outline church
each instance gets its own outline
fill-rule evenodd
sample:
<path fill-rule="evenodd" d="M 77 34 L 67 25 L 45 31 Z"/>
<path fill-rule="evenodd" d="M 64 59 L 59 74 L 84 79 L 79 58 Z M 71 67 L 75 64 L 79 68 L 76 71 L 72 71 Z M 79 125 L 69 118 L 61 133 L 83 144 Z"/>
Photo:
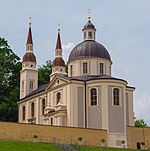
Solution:
<path fill-rule="evenodd" d="M 63 126 L 107 130 L 108 134 L 108 138 L 107 138 L 109 146 L 120 146 L 123 139 L 127 142 L 126 126 L 134 126 L 133 101 L 133 93 L 136 88 L 129 86 L 126 80 L 114 77 L 111 73 L 112 67 L 112 63 L 111 57 L 107 49 L 103 45 L 96 41 L 96 29 L 94 25 L 91 21 L 91 17 L 88 15 L 88 20 L 82 29 L 83 35 L 83 41 L 74 47 L 70 53 L 67 61 L 68 73 L 66 73 L 66 65 L 62 55 L 63 52 L 61 43 L 60 30 L 58 28 L 58 33 L 55 52 L 55 57 L 52 64 L 52 72 L 50 75 L 50 79 L 48 83 L 40 86 L 38 86 L 38 71 L 36 65 L 36 57 L 33 50 L 33 44 L 31 26 L 31 22 L 29 25 L 29 29 L 26 46 L 26 51 L 22 60 L 22 69 L 20 72 L 20 100 L 18 101 L 19 111 L 19 123 L 45 124 L 48 125 Z"/>

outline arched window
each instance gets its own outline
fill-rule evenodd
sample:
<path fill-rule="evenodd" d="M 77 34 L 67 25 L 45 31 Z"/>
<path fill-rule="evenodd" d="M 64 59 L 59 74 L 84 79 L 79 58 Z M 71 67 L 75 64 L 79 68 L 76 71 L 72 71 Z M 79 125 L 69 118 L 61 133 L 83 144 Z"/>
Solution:
<path fill-rule="evenodd" d="M 56 96 L 56 100 L 57 98 L 56 103 L 57 105 L 61 99 L 61 93 L 59 91 Z"/>
<path fill-rule="evenodd" d="M 97 92 L 96 88 L 92 88 L 90 91 L 91 102 L 91 106 L 97 105 Z"/>
<path fill-rule="evenodd" d="M 114 88 L 113 91 L 113 103 L 114 105 L 118 105 L 119 107 L 120 103 L 120 90 L 118 88 Z"/>
<path fill-rule="evenodd" d="M 73 74 L 73 65 L 71 65 L 70 68 L 70 76 L 74 75 Z"/>
<path fill-rule="evenodd" d="M 44 98 L 42 101 L 42 114 L 44 114 L 44 110 L 46 106 L 46 102 Z"/>
<path fill-rule="evenodd" d="M 35 107 L 34 102 L 32 102 L 31 105 L 31 117 L 34 117 Z"/>
<path fill-rule="evenodd" d="M 30 90 L 33 90 L 33 81 L 30 81 Z"/>
<path fill-rule="evenodd" d="M 83 65 L 83 74 L 86 74 L 87 72 L 87 62 L 84 62 Z"/>
<path fill-rule="evenodd" d="M 25 106 L 23 106 L 22 109 L 22 120 L 25 120 Z"/>

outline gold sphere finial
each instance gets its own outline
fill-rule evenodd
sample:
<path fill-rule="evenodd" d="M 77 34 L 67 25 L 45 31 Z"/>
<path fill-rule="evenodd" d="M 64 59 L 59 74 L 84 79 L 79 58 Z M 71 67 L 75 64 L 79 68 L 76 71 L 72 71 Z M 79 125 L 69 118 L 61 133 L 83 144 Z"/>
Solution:
<path fill-rule="evenodd" d="M 88 9 L 88 20 L 89 22 L 91 18 L 90 13 L 91 15 L 91 9 Z"/>
<path fill-rule="evenodd" d="M 32 19 L 33 18 L 29 17 L 29 27 L 31 27 L 31 23 Z"/>
<path fill-rule="evenodd" d="M 60 33 L 60 23 L 58 23 L 58 33 Z"/>

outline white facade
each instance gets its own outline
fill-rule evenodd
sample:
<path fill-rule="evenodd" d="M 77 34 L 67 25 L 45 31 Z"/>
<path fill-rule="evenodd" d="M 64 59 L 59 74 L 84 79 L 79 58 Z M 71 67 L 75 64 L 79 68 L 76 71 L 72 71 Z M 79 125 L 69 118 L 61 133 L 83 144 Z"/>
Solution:
<path fill-rule="evenodd" d="M 98 57 L 80 57 L 72 58 L 68 60 L 68 75 L 66 75 L 64 67 L 61 63 L 59 67 L 54 65 L 52 70 L 53 70 L 49 83 L 39 87 L 35 90 L 30 93 L 26 93 L 26 96 L 22 95 L 20 101 L 18 102 L 19 108 L 19 123 L 30 123 L 51 125 L 66 126 L 87 128 L 100 129 L 106 129 L 108 132 L 108 140 L 107 145 L 113 147 L 121 147 L 121 141 L 124 140 L 127 142 L 126 137 L 126 126 L 134 126 L 133 105 L 133 92 L 136 88 L 127 86 L 127 82 L 124 80 L 112 77 L 111 74 L 111 68 L 112 62 L 107 56 L 106 58 L 103 54 L 102 58 Z M 88 31 L 92 32 L 92 36 L 91 39 L 87 39 L 87 37 L 84 38 L 85 43 L 89 44 L 91 40 L 95 40 L 95 29 L 89 19 L 90 26 L 85 26 L 83 30 L 83 34 L 85 31 L 88 35 Z M 37 71 L 38 70 L 34 69 L 34 75 L 32 75 L 31 69 L 23 69 L 26 71 L 26 75 L 29 75 L 37 81 Z M 25 84 L 27 88 L 28 86 L 27 79 L 31 79 L 26 76 L 24 71 L 20 71 L 21 79 L 25 79 Z M 63 57 L 56 54 L 55 58 Z M 62 66 L 62 70 L 56 72 L 56 69 L 61 69 Z M 62 52 L 60 49 L 60 55 Z M 21 87 L 20 92 L 21 92 L 22 88 Z M 58 50 L 56 47 L 56 51 Z"/>

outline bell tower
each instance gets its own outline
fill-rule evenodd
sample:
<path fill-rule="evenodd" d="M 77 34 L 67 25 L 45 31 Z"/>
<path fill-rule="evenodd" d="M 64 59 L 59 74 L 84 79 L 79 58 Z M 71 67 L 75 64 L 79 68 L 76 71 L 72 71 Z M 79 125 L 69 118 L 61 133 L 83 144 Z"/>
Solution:
<path fill-rule="evenodd" d="M 38 88 L 38 72 L 36 66 L 36 58 L 33 52 L 33 44 L 31 28 L 31 19 L 30 17 L 29 28 L 27 40 L 26 47 L 26 51 L 23 57 L 22 64 L 22 70 L 20 72 L 20 99 L 24 98 L 26 96 L 34 90 Z"/>

